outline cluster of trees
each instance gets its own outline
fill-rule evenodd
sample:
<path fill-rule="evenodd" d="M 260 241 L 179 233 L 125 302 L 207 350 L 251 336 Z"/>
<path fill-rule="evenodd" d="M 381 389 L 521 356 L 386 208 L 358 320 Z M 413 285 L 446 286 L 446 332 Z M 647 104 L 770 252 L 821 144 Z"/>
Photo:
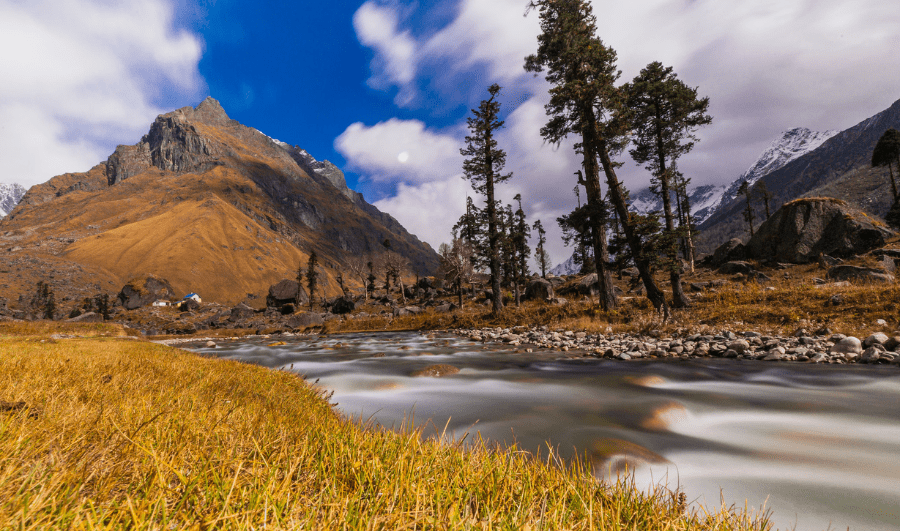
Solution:
<path fill-rule="evenodd" d="M 530 274 L 529 263 L 532 251 L 528 242 L 532 231 L 523 209 L 521 194 L 514 196 L 515 211 L 512 204 L 504 205 L 497 199 L 496 186 L 512 178 L 512 173 L 503 173 L 507 154 L 497 143 L 495 132 L 505 124 L 499 118 L 500 104 L 497 98 L 501 90 L 500 85 L 494 84 L 488 88 L 489 98 L 483 101 L 467 120 L 470 135 L 465 138 L 466 146 L 459 151 L 465 158 L 463 164 L 464 177 L 470 181 L 474 190 L 484 197 L 484 207 L 479 209 L 471 198 L 467 199 L 466 211 L 453 229 L 453 238 L 450 244 L 442 244 L 439 248 L 444 276 L 456 286 L 460 305 L 463 301 L 463 284 L 472 282 L 476 270 L 488 270 L 490 274 L 491 310 L 496 313 L 503 309 L 502 287 L 510 287 L 514 291 L 515 303 L 520 304 L 523 286 Z M 535 257 L 545 275 L 549 262 L 549 257 L 544 247 L 546 241 L 544 229 L 538 220 L 534 228 L 539 235 Z"/>
<path fill-rule="evenodd" d="M 759 179 L 752 187 L 747 180 L 742 181 L 737 191 L 738 195 L 743 195 L 745 199 L 745 206 L 743 214 L 743 218 L 747 222 L 750 236 L 753 237 L 754 233 L 754 222 L 756 218 L 753 204 L 754 198 L 763 201 L 765 216 L 764 221 L 770 217 L 771 210 L 770 205 L 774 196 L 768 189 L 763 179 Z"/>
<path fill-rule="evenodd" d="M 610 216 L 615 219 L 617 260 L 634 262 L 649 300 L 667 318 L 669 305 L 653 278 L 654 268 L 663 267 L 669 271 L 673 294 L 672 304 L 677 307 L 689 304 L 681 288 L 682 267 L 679 252 L 690 261 L 693 256 L 693 227 L 686 190 L 689 180 L 678 171 L 677 160 L 695 147 L 697 129 L 712 122 L 707 112 L 709 101 L 679 79 L 672 69 L 657 62 L 650 63 L 632 82 L 619 85 L 620 71 L 616 68 L 617 53 L 597 36 L 596 19 L 588 0 L 532 0 L 528 8 L 538 12 L 541 28 L 537 52 L 525 58 L 525 71 L 544 74 L 550 85 L 550 101 L 545 107 L 549 119 L 540 131 L 546 141 L 558 145 L 570 135 L 582 160 L 576 185 L 584 187 L 585 202 L 575 212 L 559 220 L 567 233 L 586 272 L 592 264 L 598 275 L 601 308 L 615 310 L 617 302 L 610 275 L 616 264 L 610 258 Z M 473 247 L 476 267 L 482 259 L 490 272 L 494 312 L 503 307 L 499 291 L 503 278 L 517 279 L 516 266 L 512 265 L 506 277 L 501 263 L 503 214 L 495 199 L 495 186 L 509 179 L 512 174 L 504 173 L 505 152 L 498 147 L 494 133 L 503 123 L 499 118 L 498 85 L 489 87 L 490 98 L 481 102 L 468 121 L 470 135 L 466 137 L 464 174 L 485 200 L 484 212 L 479 214 L 486 225 L 481 241 L 469 239 L 470 229 L 461 219 L 458 237 Z M 662 214 L 646 218 L 629 211 L 627 193 L 615 172 L 622 164 L 614 159 L 631 144 L 630 157 L 652 173 L 654 187 L 664 203 Z M 600 172 L 606 180 L 606 193 L 601 189 Z M 473 217 L 470 207 L 464 219 Z M 454 243 L 446 248 L 461 248 Z"/>

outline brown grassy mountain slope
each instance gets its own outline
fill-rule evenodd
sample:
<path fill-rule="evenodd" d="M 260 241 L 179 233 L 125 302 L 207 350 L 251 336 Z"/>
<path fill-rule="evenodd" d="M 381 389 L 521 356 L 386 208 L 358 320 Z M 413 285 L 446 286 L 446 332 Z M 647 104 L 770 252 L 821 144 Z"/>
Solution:
<path fill-rule="evenodd" d="M 74 289 L 87 278 L 95 284 L 119 287 L 135 275 L 154 274 L 168 279 L 179 292 L 196 291 L 209 300 L 232 304 L 250 295 L 263 296 L 269 285 L 283 278 L 295 278 L 297 269 L 315 249 L 324 275 L 322 279 L 329 294 L 339 293 L 335 278 L 348 256 L 379 253 L 385 239 L 391 240 L 393 249 L 409 259 L 412 273 L 429 274 L 439 262 L 433 250 L 405 230 L 390 216 L 380 212 L 346 187 L 339 171 L 328 163 L 319 163 L 297 148 L 278 143 L 259 132 L 229 119 L 217 102 L 209 97 L 195 109 L 189 107 L 160 116 L 139 144 L 119 147 L 109 159 L 85 173 L 61 175 L 31 188 L 14 211 L 0 222 L 0 248 L 4 249 L 0 270 L 6 272 L 0 284 L 0 296 L 11 298 L 32 290 L 40 271 L 24 266 L 35 261 L 51 261 L 69 272 L 54 274 L 58 290 Z"/>
<path fill-rule="evenodd" d="M 761 179 L 774 197 L 769 209 L 773 212 L 781 205 L 797 198 L 827 196 L 841 199 L 873 216 L 883 216 L 891 206 L 891 187 L 887 168 L 871 168 L 872 150 L 881 136 L 888 128 L 900 128 L 900 99 L 891 107 L 832 137 L 816 149 L 790 162 L 781 168 L 766 175 Z M 709 253 L 722 243 L 735 236 L 748 240 L 748 228 L 742 214 L 746 204 L 744 196 L 739 196 L 721 207 L 699 227 L 698 248 L 701 252 Z M 753 203 L 756 217 L 755 226 L 761 224 L 765 217 L 763 202 L 757 198 Z"/>

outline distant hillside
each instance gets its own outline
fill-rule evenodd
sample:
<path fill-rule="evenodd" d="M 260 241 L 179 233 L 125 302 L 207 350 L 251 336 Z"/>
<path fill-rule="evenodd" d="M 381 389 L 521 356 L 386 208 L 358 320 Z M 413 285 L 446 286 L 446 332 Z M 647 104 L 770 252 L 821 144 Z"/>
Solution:
<path fill-rule="evenodd" d="M 10 184 L 0 183 L 0 218 L 5 216 L 14 209 L 14 208 L 25 194 L 26 192 L 25 188 L 18 184 L 14 183 Z"/>
<path fill-rule="evenodd" d="M 886 213 L 892 203 L 887 168 L 874 169 L 870 167 L 872 151 L 880 136 L 889 128 L 900 128 L 900 100 L 887 109 L 846 130 L 829 137 L 818 147 L 793 159 L 761 177 L 769 191 L 773 193 L 772 212 L 785 202 L 802 197 L 829 196 L 841 199 L 873 215 L 880 216 Z M 701 233 L 698 239 L 698 250 L 708 253 L 723 242 L 735 237 L 747 238 L 747 225 L 741 214 L 745 204 L 743 197 L 729 199 L 727 191 L 724 202 L 700 227 Z M 764 220 L 764 211 L 761 200 L 754 204 L 758 224 Z"/>
<path fill-rule="evenodd" d="M 384 240 L 390 240 L 394 250 L 410 259 L 411 271 L 429 275 L 438 265 L 437 253 L 403 228 L 395 219 L 366 202 L 361 195 L 347 188 L 342 172 L 329 162 L 320 162 L 301 149 L 270 138 L 229 118 L 217 101 L 209 97 L 196 108 L 187 107 L 158 117 L 139 144 L 118 147 L 108 159 L 85 173 L 64 174 L 31 188 L 10 215 L 0 221 L 0 247 L 14 249 L 2 258 L 11 281 L 0 286 L 0 295 L 8 296 L 31 290 L 41 270 L 59 285 L 87 283 L 107 291 L 135 276 L 153 273 L 169 280 L 178 291 L 195 291 L 208 300 L 230 303 L 252 296 L 261 298 L 270 284 L 296 276 L 298 264 L 305 263 L 312 250 L 319 255 L 326 292 L 339 293 L 335 278 L 349 257 L 380 253 Z"/>

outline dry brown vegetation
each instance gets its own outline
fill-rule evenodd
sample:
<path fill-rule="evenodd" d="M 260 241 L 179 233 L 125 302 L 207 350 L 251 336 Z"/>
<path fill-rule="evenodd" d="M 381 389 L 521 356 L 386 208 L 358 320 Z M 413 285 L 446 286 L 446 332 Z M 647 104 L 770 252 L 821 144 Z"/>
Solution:
<path fill-rule="evenodd" d="M 663 489 L 647 494 L 622 481 L 611 485 L 596 481 L 583 464 L 540 459 L 512 448 L 504 451 L 476 442 L 465 448 L 427 438 L 420 431 L 379 429 L 339 417 L 328 404 L 328 397 L 293 374 L 198 355 L 150 343 L 99 336 L 113 333 L 111 326 L 66 329 L 81 338 L 47 340 L 48 325 L 0 325 L 0 400 L 9 405 L 0 411 L 0 529 L 445 529 L 768 530 L 766 516 L 753 517 L 742 511 L 725 508 L 712 511 L 687 509 L 680 493 Z"/>

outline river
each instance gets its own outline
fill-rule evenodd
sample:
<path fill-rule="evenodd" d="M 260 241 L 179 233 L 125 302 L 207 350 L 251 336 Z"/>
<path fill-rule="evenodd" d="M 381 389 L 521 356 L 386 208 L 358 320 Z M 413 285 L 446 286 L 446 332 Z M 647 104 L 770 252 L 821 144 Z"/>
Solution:
<path fill-rule="evenodd" d="M 573 354 L 547 351 L 526 352 L 523 347 L 477 343 L 448 333 L 402 333 L 353 334 L 283 339 L 287 344 L 270 346 L 276 339 L 260 338 L 222 342 L 215 348 L 187 346 L 192 350 L 306 375 L 334 393 L 332 400 L 345 415 L 396 427 L 409 418 L 432 433 L 445 431 L 456 439 L 479 432 L 485 439 L 547 454 L 547 443 L 563 456 L 588 455 L 599 478 L 612 476 L 624 470 L 634 473 L 639 486 L 662 482 L 683 487 L 690 501 L 709 507 L 725 504 L 771 509 L 776 528 L 804 530 L 900 530 L 900 370 L 895 366 L 851 365 L 845 366 L 716 359 L 619 361 L 569 357 Z M 433 364 L 449 364 L 461 371 L 441 378 L 411 377 L 411 373 Z"/>

